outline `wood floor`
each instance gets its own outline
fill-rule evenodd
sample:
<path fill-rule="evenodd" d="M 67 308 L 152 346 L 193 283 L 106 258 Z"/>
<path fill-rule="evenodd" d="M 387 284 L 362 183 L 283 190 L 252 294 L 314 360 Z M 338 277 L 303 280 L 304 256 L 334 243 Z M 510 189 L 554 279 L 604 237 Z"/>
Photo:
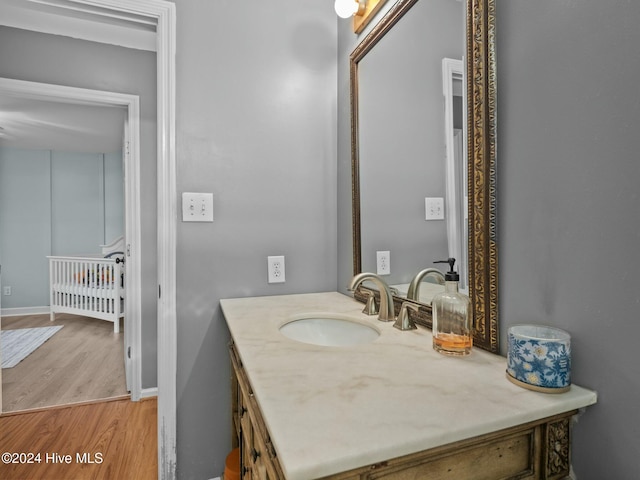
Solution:
<path fill-rule="evenodd" d="M 2 329 L 26 328 L 59 325 L 64 326 L 45 343 L 14 367 L 2 369 L 2 411 L 7 412 L 122 396 L 127 394 L 124 367 L 124 350 L 122 326 L 118 335 L 113 332 L 113 323 L 75 315 L 57 314 L 54 322 L 50 321 L 49 314 L 42 315 L 2 317 Z"/>
<path fill-rule="evenodd" d="M 40 411 L 0 415 L 0 452 L 11 452 L 18 463 L 7 463 L 4 454 L 0 463 L 0 479 L 7 480 L 102 480 L 127 479 L 148 480 L 157 479 L 157 400 L 153 398 L 135 402 L 124 400 L 115 400 L 89 404 L 51 408 Z M 20 459 L 32 463 L 19 463 Z M 25 454 L 19 458 L 15 454 Z"/>

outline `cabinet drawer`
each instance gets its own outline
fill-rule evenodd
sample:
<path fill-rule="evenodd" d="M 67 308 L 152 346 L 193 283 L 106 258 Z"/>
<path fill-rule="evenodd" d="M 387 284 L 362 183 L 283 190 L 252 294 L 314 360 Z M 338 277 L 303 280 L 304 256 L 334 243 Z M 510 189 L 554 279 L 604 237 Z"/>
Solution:
<path fill-rule="evenodd" d="M 490 443 L 461 448 L 454 453 L 448 453 L 437 456 L 429 456 L 399 465 L 395 467 L 383 468 L 376 472 L 372 472 L 363 477 L 368 480 L 410 480 L 426 478 L 430 480 L 457 480 L 467 478 L 478 480 L 517 479 L 533 479 L 538 478 L 538 467 L 536 459 L 536 450 L 538 444 L 539 430 L 532 429 L 508 437 L 502 438 Z"/>

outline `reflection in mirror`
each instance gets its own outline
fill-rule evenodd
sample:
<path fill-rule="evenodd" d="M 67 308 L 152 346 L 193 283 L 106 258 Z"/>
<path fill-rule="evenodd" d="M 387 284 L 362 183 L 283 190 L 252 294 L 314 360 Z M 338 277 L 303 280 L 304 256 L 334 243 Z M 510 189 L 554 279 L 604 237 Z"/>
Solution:
<path fill-rule="evenodd" d="M 354 274 L 379 270 L 379 252 L 389 252 L 385 261 L 391 272 L 383 277 L 399 297 L 406 297 L 410 283 L 421 270 L 434 267 L 433 261 L 454 257 L 462 280 L 460 286 L 472 299 L 476 331 L 475 344 L 490 351 L 497 351 L 497 256 L 495 242 L 495 0 L 398 0 L 380 22 L 351 54 Z M 421 302 L 430 321 L 430 298 L 441 289 L 437 277 L 427 276 L 419 288 Z"/>
<path fill-rule="evenodd" d="M 468 167 L 465 140 L 466 136 L 463 80 L 464 82 L 464 70 L 462 61 L 448 58 L 444 58 L 442 62 L 442 73 L 444 104 L 445 159 L 446 179 L 446 205 L 447 211 L 445 215 L 447 232 L 447 239 L 449 256 L 457 260 L 457 270 L 460 276 L 459 288 L 461 292 L 468 294 L 468 260 L 467 253 L 468 247 L 467 182 L 467 175 Z"/>
<path fill-rule="evenodd" d="M 461 2 L 454 0 L 424 0 L 417 2 L 358 64 L 361 245 L 362 271 L 377 272 L 377 251 L 390 251 L 391 273 L 384 279 L 405 294 L 414 275 L 437 260 L 445 259 L 460 252 L 450 252 L 444 212 L 449 210 L 449 202 L 444 203 L 447 196 L 447 172 L 445 142 L 445 117 L 442 68 L 443 58 L 455 58 L 462 62 L 464 47 L 464 10 Z M 433 216 L 430 202 L 440 202 Z M 462 127 L 462 119 L 458 118 L 458 126 Z"/>

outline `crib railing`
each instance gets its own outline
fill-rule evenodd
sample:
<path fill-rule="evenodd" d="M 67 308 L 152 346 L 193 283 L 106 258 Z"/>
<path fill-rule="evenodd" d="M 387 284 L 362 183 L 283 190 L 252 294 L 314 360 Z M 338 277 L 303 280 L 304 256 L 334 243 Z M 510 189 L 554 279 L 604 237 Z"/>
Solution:
<path fill-rule="evenodd" d="M 49 256 L 50 272 L 50 295 L 51 319 L 55 320 L 55 313 L 70 313 L 108 320 L 114 322 L 114 331 L 119 332 L 119 319 L 123 314 L 123 303 L 124 291 L 122 265 L 116 258 L 102 258 L 67 256 Z"/>

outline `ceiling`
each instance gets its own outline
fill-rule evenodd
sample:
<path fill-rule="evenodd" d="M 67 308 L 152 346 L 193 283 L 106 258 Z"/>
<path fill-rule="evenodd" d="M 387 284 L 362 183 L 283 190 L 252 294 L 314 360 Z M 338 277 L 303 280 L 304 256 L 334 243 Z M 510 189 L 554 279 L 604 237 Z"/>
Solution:
<path fill-rule="evenodd" d="M 92 153 L 105 153 L 116 152 L 122 150 L 124 121 L 127 110 L 123 107 L 93 106 L 26 98 L 18 96 L 0 96 L 0 146 L 20 148 Z"/>

